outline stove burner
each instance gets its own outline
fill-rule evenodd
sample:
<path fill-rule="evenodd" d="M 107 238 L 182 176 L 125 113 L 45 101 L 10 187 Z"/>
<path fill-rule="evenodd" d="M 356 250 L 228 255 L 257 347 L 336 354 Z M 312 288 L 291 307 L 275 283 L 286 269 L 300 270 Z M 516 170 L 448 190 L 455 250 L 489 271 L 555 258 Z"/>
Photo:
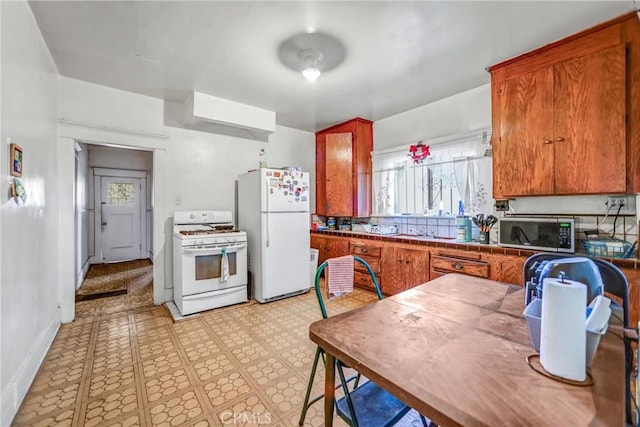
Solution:
<path fill-rule="evenodd" d="M 234 231 L 238 231 L 236 228 L 235 230 L 233 225 L 215 225 L 217 226 L 212 226 L 215 230 L 232 232 Z"/>
<path fill-rule="evenodd" d="M 223 229 L 200 230 L 181 230 L 179 233 L 183 235 L 199 235 L 220 234 L 225 233 L 238 232 L 239 230 L 232 228 L 225 228 Z"/>

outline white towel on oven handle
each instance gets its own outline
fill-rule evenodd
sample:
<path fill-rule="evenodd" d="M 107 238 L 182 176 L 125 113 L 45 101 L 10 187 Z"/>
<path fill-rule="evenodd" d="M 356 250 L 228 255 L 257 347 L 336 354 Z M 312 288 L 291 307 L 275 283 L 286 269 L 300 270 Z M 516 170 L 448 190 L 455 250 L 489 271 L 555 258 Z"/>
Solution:
<path fill-rule="evenodd" d="M 222 248 L 221 255 L 221 282 L 226 282 L 229 278 L 230 274 L 229 273 L 229 266 L 228 257 L 227 253 L 226 248 Z"/>

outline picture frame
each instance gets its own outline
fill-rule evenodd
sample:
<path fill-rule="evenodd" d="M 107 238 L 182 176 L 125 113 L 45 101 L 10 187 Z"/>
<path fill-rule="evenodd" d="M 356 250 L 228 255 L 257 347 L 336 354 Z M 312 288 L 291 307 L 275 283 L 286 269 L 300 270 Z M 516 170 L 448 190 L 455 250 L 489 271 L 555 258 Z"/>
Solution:
<path fill-rule="evenodd" d="M 17 205 L 21 206 L 26 203 L 27 196 L 26 191 L 23 184 L 20 179 L 14 178 L 11 186 L 13 199 Z"/>
<path fill-rule="evenodd" d="M 23 164 L 23 151 L 21 147 L 14 143 L 10 143 L 10 163 L 9 168 L 11 176 L 20 177 L 22 176 Z"/>

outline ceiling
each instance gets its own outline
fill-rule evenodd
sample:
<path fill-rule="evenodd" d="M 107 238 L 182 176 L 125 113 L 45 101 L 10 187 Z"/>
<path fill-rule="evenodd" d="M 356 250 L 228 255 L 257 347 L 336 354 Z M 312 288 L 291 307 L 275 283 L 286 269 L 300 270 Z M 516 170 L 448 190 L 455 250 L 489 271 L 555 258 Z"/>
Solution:
<path fill-rule="evenodd" d="M 377 1 L 371 2 L 307 1 L 303 2 L 229 1 L 190 2 L 180 1 L 141 2 L 59 1 L 30 1 L 31 8 L 61 74 L 68 77 L 177 102 L 184 102 L 191 90 L 275 111 L 278 124 L 308 131 L 315 131 L 357 116 L 378 120 L 487 83 L 490 79 L 485 67 L 635 9 L 633 0 L 613 1 L 526 2 L 522 1 Z M 280 44 L 293 35 L 306 32 L 322 32 L 337 38 L 345 47 L 345 60 L 312 84 L 281 62 L 278 53 Z"/>

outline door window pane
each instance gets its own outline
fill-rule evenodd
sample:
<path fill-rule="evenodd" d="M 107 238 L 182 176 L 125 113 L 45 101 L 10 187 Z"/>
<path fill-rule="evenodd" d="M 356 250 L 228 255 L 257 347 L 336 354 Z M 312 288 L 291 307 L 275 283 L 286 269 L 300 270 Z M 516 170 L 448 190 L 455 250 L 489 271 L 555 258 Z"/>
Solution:
<path fill-rule="evenodd" d="M 108 183 L 107 191 L 108 195 L 108 205 L 113 206 L 132 206 L 134 203 L 134 199 L 135 195 L 134 190 L 134 183 Z"/>

